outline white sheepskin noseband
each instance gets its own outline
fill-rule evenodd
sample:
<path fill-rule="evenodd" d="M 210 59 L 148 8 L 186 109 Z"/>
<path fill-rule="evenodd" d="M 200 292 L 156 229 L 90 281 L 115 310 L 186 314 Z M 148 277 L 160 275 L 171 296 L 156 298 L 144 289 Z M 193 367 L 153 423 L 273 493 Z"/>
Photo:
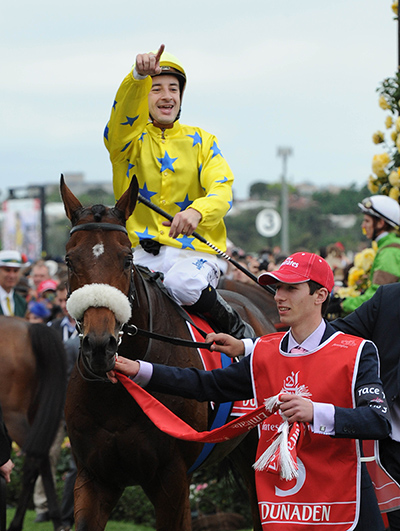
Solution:
<path fill-rule="evenodd" d="M 80 321 L 88 308 L 93 307 L 105 307 L 111 310 L 119 323 L 124 324 L 131 318 L 131 307 L 128 299 L 121 291 L 114 287 L 107 284 L 88 284 L 72 292 L 67 302 L 67 309 L 69 313 L 75 320 Z"/>

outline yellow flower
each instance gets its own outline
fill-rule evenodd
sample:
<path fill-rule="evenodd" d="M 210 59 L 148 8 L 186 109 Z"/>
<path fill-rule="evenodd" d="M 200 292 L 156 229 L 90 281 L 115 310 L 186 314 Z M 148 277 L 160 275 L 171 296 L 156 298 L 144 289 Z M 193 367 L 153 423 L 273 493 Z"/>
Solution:
<path fill-rule="evenodd" d="M 395 142 L 396 142 L 398 134 L 399 133 L 395 130 L 394 129 L 391 133 L 391 135 L 390 135 L 392 140 Z"/>
<path fill-rule="evenodd" d="M 394 186 L 390 189 L 389 196 L 397 201 L 399 201 L 398 200 L 400 196 L 400 189 L 396 186 Z"/>
<path fill-rule="evenodd" d="M 354 267 L 362 270 L 362 274 L 368 273 L 372 266 L 376 253 L 372 248 L 367 248 L 362 251 L 356 254 L 354 258 Z"/>
<path fill-rule="evenodd" d="M 399 132 L 400 130 L 400 118 L 399 116 L 396 120 L 395 125 L 397 132 Z"/>
<path fill-rule="evenodd" d="M 377 184 L 377 180 L 371 175 L 370 174 L 368 181 L 367 186 L 369 190 L 372 194 L 376 194 L 379 190 L 379 185 Z"/>
<path fill-rule="evenodd" d="M 374 155 L 372 163 L 372 169 L 375 174 L 379 177 L 385 177 L 386 175 L 385 169 L 387 165 L 388 165 L 390 161 L 390 157 L 387 153 L 383 153 L 383 154 Z"/>
<path fill-rule="evenodd" d="M 393 11 L 397 16 L 398 12 L 398 0 L 395 0 L 392 5 L 391 7 Z"/>
<path fill-rule="evenodd" d="M 385 121 L 385 125 L 387 129 L 390 129 L 391 128 L 393 124 L 393 120 L 391 115 L 388 115 Z"/>
<path fill-rule="evenodd" d="M 372 139 L 375 144 L 379 144 L 383 142 L 384 142 L 384 133 L 380 131 L 377 131 L 377 132 L 373 134 Z"/>
<path fill-rule="evenodd" d="M 386 110 L 390 108 L 390 106 L 389 104 L 383 95 L 381 95 L 379 99 L 379 106 L 384 110 Z"/>
<path fill-rule="evenodd" d="M 389 175 L 388 179 L 390 184 L 393 186 L 398 186 L 400 183 L 400 176 L 398 170 L 393 170 Z"/>
<path fill-rule="evenodd" d="M 337 290 L 337 295 L 341 298 L 356 297 L 360 295 L 360 291 L 356 290 L 354 286 L 350 286 L 346 287 L 342 287 Z"/>
<path fill-rule="evenodd" d="M 361 278 L 364 273 L 363 269 L 362 269 L 358 266 L 354 265 L 349 271 L 348 274 L 348 285 L 349 287 L 354 286 L 356 285 L 357 281 Z M 355 260 L 354 263 L 355 264 Z"/>

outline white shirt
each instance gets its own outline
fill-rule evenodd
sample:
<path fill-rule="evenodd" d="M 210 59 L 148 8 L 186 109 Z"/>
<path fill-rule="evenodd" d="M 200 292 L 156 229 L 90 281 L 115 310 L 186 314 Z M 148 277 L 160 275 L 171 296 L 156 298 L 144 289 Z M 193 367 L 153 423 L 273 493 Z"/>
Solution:
<path fill-rule="evenodd" d="M 14 315 L 15 310 L 14 299 L 14 289 L 11 289 L 10 292 L 6 292 L 0 285 L 0 302 L 3 312 L 4 315 L 7 316 Z M 8 309 L 7 302 L 7 297 L 9 298 L 12 311 L 12 314 L 10 314 Z"/>

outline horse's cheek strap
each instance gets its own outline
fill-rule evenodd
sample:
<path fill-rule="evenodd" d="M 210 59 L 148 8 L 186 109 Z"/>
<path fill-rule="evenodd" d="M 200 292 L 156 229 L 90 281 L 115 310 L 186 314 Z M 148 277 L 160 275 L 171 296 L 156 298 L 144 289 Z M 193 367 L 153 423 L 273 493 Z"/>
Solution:
<path fill-rule="evenodd" d="M 131 314 L 131 307 L 128 299 L 121 291 L 114 287 L 107 284 L 88 284 L 72 292 L 67 302 L 67 308 L 68 312 L 75 320 L 80 321 L 83 317 L 85 311 L 91 307 L 105 307 L 111 310 L 114 314 L 117 321 L 123 324 L 129 321 Z"/>

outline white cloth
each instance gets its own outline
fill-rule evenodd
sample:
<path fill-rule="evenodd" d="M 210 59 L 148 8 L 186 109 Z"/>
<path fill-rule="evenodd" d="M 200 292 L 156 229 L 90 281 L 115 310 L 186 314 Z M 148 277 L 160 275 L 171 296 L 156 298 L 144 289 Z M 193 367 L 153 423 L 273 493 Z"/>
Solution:
<path fill-rule="evenodd" d="M 208 253 L 194 252 L 186 249 L 184 250 L 164 245 L 160 247 L 160 251 L 157 256 L 147 252 L 139 245 L 134 250 L 133 257 L 135 265 L 142 265 L 147 267 L 153 271 L 161 271 L 164 275 L 164 284 L 171 296 L 181 305 L 193 305 L 200 297 L 202 291 L 209 285 L 216 288 L 218 283 L 220 272 L 216 256 Z"/>
<path fill-rule="evenodd" d="M 0 302 L 3 312 L 4 315 L 7 316 L 14 315 L 15 310 L 14 299 L 14 289 L 11 289 L 10 292 L 6 292 L 0 285 Z M 12 311 L 12 313 L 10 314 L 7 303 L 7 297 L 9 298 Z"/>

